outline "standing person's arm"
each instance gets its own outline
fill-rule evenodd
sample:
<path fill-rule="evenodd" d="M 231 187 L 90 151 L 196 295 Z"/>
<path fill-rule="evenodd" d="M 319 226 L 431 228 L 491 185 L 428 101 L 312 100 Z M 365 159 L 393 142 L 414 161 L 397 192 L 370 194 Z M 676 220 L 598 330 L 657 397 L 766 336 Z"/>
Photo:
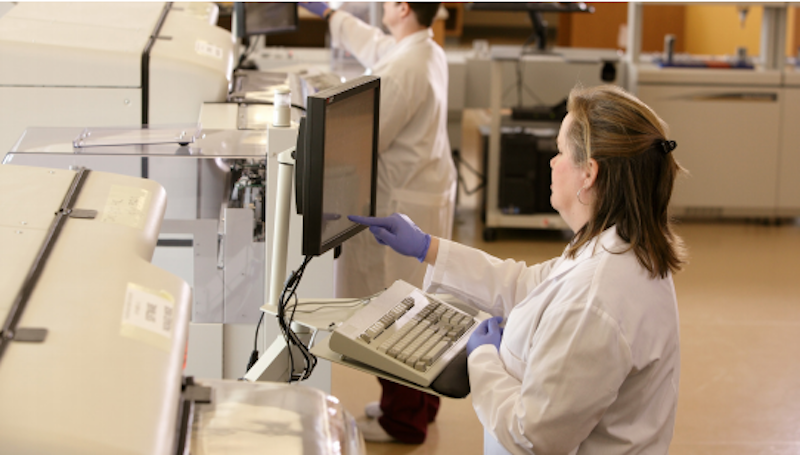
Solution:
<path fill-rule="evenodd" d="M 345 11 L 336 11 L 328 16 L 329 29 L 331 34 L 333 47 L 343 48 L 349 52 L 364 66 L 370 68 L 397 42 L 391 36 L 387 35 L 380 29 L 367 24 Z"/>

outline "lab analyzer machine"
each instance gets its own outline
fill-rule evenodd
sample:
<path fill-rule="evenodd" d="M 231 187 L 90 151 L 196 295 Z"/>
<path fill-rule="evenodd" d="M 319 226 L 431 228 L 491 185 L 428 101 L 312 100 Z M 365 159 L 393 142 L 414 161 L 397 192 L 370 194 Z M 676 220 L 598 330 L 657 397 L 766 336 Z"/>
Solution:
<path fill-rule="evenodd" d="M 232 445 L 253 454 L 268 446 L 282 453 L 314 454 L 363 453 L 363 444 L 353 419 L 336 399 L 315 388 L 263 382 L 257 384 L 228 380 L 195 378 L 184 374 L 192 290 L 184 280 L 152 264 L 168 194 L 156 181 L 80 168 L 73 170 L 13 165 L 0 166 L 0 240 L 4 253 L 0 259 L 0 426 L 3 453 L 26 454 L 56 453 L 73 454 L 226 454 Z"/>
<path fill-rule="evenodd" d="M 0 106 L 0 151 L 7 152 L 27 128 L 37 126 L 108 127 L 196 123 L 202 103 L 224 101 L 229 89 L 234 61 L 234 39 L 230 32 L 217 26 L 218 8 L 211 3 L 107 2 L 64 2 L 54 3 L 18 2 L 0 17 L 0 98 L 4 99 Z"/>

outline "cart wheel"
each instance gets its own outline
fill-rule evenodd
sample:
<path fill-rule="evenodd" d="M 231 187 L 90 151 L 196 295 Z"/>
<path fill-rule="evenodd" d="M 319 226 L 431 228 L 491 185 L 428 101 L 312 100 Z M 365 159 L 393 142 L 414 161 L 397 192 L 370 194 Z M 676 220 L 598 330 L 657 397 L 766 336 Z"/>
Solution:
<path fill-rule="evenodd" d="M 483 240 L 486 242 L 491 242 L 495 241 L 497 237 L 497 233 L 496 229 L 488 228 L 484 228 L 483 233 Z"/>

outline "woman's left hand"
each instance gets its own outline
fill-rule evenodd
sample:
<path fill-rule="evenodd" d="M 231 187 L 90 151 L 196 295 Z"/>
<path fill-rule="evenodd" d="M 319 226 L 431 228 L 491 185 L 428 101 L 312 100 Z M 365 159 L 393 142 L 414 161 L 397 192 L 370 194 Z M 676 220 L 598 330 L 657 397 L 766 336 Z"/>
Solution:
<path fill-rule="evenodd" d="M 503 328 L 498 325 L 503 321 L 503 317 L 498 316 L 484 320 L 478 325 L 468 341 L 466 347 L 468 357 L 471 353 L 471 352 L 479 346 L 486 344 L 493 344 L 499 352 L 499 349 L 503 334 Z"/>

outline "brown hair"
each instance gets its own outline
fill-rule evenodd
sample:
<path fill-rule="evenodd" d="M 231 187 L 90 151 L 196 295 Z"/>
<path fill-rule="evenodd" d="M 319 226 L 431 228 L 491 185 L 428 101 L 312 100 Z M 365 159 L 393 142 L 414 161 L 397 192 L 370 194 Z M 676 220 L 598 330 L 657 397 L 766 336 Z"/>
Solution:
<path fill-rule="evenodd" d="M 617 86 L 607 85 L 588 88 L 575 87 L 570 93 L 567 109 L 573 120 L 567 135 L 575 166 L 585 166 L 590 158 L 597 161 L 598 173 L 594 186 L 596 197 L 590 220 L 575 235 L 567 251 L 568 257 L 574 257 L 581 248 L 609 227 L 616 226 L 618 235 L 629 243 L 639 262 L 654 277 L 666 277 L 669 272 L 680 271 L 685 263 L 685 249 L 681 238 L 674 233 L 668 213 L 668 207 L 676 177 L 683 169 L 664 145 L 667 140 L 668 126 L 655 112 L 637 98 Z"/>
<path fill-rule="evenodd" d="M 431 27 L 439 9 L 441 2 L 408 2 L 409 6 L 414 13 L 420 25 L 427 27 Z"/>

